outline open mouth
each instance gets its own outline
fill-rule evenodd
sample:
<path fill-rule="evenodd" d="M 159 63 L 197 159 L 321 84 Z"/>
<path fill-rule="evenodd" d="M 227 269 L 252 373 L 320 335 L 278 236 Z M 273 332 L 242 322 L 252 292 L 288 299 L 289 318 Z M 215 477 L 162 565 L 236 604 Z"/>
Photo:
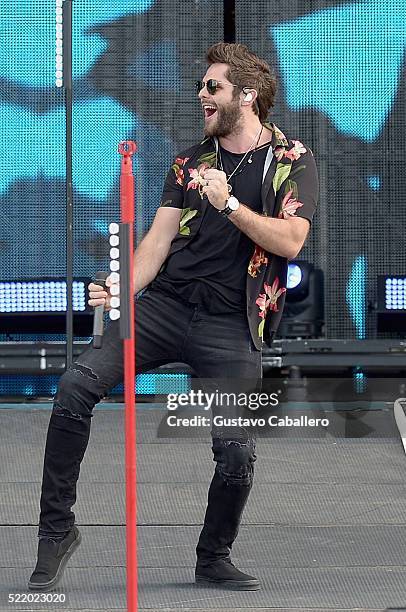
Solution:
<path fill-rule="evenodd" d="M 205 105 L 203 106 L 205 119 L 208 119 L 214 116 L 217 112 L 217 108 L 211 105 Z"/>

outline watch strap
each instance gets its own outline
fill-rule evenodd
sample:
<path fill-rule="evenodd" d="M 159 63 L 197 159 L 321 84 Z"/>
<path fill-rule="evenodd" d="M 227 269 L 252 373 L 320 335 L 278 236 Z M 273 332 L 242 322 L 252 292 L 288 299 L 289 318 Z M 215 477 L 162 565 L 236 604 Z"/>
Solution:
<path fill-rule="evenodd" d="M 218 210 L 219 213 L 226 217 L 228 217 L 233 211 L 227 204 L 224 209 Z"/>

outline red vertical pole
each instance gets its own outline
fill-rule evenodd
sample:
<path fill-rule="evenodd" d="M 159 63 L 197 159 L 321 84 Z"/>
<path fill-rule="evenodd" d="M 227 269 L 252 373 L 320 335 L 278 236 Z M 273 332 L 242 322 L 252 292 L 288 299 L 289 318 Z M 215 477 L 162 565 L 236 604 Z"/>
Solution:
<path fill-rule="evenodd" d="M 131 141 L 120 143 L 118 151 L 121 155 L 120 196 L 121 222 L 129 226 L 128 254 L 120 252 L 121 257 L 120 282 L 122 281 L 123 271 L 123 264 L 128 265 L 129 297 L 126 307 L 126 313 L 129 317 L 128 332 L 123 340 L 124 344 L 124 378 L 125 400 L 125 463 L 126 485 L 126 545 L 127 589 L 127 612 L 136 612 L 138 608 L 137 601 L 138 588 L 137 561 L 137 506 L 136 483 L 136 426 L 135 373 L 135 336 L 134 313 L 134 258 L 133 237 L 135 200 L 134 187 L 134 178 L 132 170 L 132 156 L 136 150 L 136 144 Z"/>

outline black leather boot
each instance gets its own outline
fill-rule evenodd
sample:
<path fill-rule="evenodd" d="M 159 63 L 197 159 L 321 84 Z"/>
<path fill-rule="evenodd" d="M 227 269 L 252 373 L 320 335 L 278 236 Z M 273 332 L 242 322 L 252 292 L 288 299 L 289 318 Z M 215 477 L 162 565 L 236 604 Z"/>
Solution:
<path fill-rule="evenodd" d="M 204 525 L 200 535 L 198 544 L 196 548 L 197 558 L 195 577 L 196 583 L 205 583 L 215 586 L 236 590 L 256 590 L 260 588 L 259 580 L 240 571 L 231 563 L 230 554 L 233 542 L 237 536 L 242 514 L 253 483 L 247 485 L 231 484 L 226 481 L 215 471 L 208 493 L 208 504 L 205 516 Z"/>

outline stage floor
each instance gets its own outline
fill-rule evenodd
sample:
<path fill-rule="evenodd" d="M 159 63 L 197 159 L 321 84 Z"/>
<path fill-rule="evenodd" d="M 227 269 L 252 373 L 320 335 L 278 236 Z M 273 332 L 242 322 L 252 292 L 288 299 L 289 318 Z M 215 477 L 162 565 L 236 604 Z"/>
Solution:
<path fill-rule="evenodd" d="M 355 415 L 336 417 L 344 425 L 332 435 L 328 429 L 318 436 L 259 437 L 257 448 L 256 478 L 233 554 L 235 564 L 262 579 L 262 591 L 242 593 L 198 587 L 194 583 L 195 544 L 203 521 L 207 492 L 213 469 L 209 434 L 180 439 L 161 424 L 168 413 L 162 406 L 145 404 L 138 406 L 138 513 L 139 611 L 263 612 L 270 610 L 296 612 L 332 610 L 406 610 L 406 459 L 389 406 L 372 412 L 362 421 L 364 438 L 348 438 Z M 0 437 L 0 610 L 67 610 L 74 611 L 125 610 L 125 517 L 123 405 L 104 403 L 95 409 L 89 446 L 82 468 L 75 511 L 83 543 L 70 560 L 62 582 L 54 592 L 66 594 L 66 603 L 8 603 L 9 594 L 29 594 L 26 584 L 36 561 L 38 509 L 45 437 L 51 404 L 0 405 L 1 432 Z"/>

